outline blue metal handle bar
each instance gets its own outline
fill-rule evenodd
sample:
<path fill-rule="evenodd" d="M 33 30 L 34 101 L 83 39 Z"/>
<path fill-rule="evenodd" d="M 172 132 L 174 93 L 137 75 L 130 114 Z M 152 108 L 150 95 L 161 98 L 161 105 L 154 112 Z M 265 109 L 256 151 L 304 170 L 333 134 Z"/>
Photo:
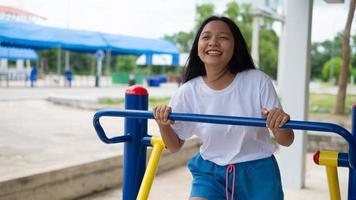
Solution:
<path fill-rule="evenodd" d="M 356 165 L 355 150 L 356 146 L 356 142 L 350 132 L 344 128 L 338 125 L 330 123 L 318 122 L 298 121 L 290 120 L 281 128 L 287 128 L 301 130 L 317 131 L 326 132 L 332 132 L 337 134 L 344 138 L 348 142 L 349 146 L 349 161 L 351 169 L 355 169 Z M 266 127 L 266 119 L 262 118 L 256 118 L 238 117 L 230 116 L 208 115 L 197 114 L 179 113 L 170 113 L 169 118 L 170 120 L 181 121 L 199 122 L 219 124 L 239 125 L 248 126 L 262 127 Z M 99 118 L 105 116 L 117 117 L 138 118 L 154 119 L 153 113 L 149 111 L 135 110 L 106 109 L 105 109 L 101 109 L 94 115 L 93 122 L 94 126 L 99 137 L 102 141 L 106 143 L 110 143 L 123 142 L 128 140 L 129 138 L 123 136 L 115 137 L 110 139 L 106 136 L 104 131 L 99 122 Z"/>

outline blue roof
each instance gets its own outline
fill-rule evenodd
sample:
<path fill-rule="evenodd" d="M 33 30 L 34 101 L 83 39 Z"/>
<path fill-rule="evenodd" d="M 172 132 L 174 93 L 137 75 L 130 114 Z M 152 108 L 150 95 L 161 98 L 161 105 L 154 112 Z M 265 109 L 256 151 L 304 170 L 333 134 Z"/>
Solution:
<path fill-rule="evenodd" d="M 55 28 L 36 25 L 24 23 L 10 22 L 6 21 L 0 21 L 0 39 L 1 45 L 21 47 L 25 47 L 37 49 L 43 49 L 61 47 L 68 50 L 90 52 L 94 52 L 98 49 L 104 49 L 107 45 L 100 36 L 100 35 L 85 31 L 75 31 L 64 29 Z"/>
<path fill-rule="evenodd" d="M 119 35 L 114 35 L 96 32 L 73 30 L 49 27 L 23 23 L 3 21 L 0 20 L 0 46 L 7 46 L 24 47 L 38 49 L 54 48 L 59 47 L 69 50 L 74 51 L 94 53 L 99 49 L 105 50 L 109 50 L 114 54 L 171 54 L 175 56 L 179 55 L 179 49 L 173 44 L 164 40 L 154 39 L 150 39 Z"/>
<path fill-rule="evenodd" d="M 172 43 L 165 40 L 156 39 L 152 39 L 133 37 L 130 36 L 116 35 L 101 33 L 101 35 L 108 44 L 109 47 L 113 53 L 136 54 L 179 54 L 179 51 L 177 47 L 173 44 Z"/>
<path fill-rule="evenodd" d="M 30 49 L 11 48 L 9 47 L 0 47 L 0 58 L 5 58 L 11 60 L 23 59 L 36 60 L 38 59 L 38 56 L 34 50 Z"/>

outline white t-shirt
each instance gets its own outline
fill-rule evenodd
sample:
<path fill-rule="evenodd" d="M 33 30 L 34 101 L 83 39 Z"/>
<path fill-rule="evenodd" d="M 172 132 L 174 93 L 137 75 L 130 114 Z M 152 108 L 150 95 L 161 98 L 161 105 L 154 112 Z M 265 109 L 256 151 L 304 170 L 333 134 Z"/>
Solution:
<path fill-rule="evenodd" d="M 271 109 L 275 107 L 281 107 L 275 90 L 269 77 L 259 70 L 248 70 L 238 73 L 232 83 L 227 87 L 221 90 L 214 90 L 208 87 L 201 76 L 195 78 L 183 84 L 172 98 L 169 105 L 172 107 L 172 112 L 183 113 L 206 114 L 245 117 L 250 117 L 261 118 L 261 108 Z M 185 140 L 195 135 L 203 141 L 200 147 L 200 153 L 203 159 L 211 161 L 219 165 L 224 165 L 270 157 L 276 149 L 273 145 L 267 128 L 230 125 L 226 125 L 203 123 L 177 121 L 172 126 L 179 138 Z"/>

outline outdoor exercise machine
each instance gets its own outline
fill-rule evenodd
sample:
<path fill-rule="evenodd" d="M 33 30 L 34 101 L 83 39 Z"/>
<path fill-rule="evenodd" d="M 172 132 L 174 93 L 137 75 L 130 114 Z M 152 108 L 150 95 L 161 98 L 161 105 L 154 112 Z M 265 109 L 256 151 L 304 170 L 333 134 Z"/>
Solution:
<path fill-rule="evenodd" d="M 94 115 L 93 122 L 94 127 L 100 139 L 105 143 L 110 144 L 124 142 L 123 188 L 123 200 L 146 200 L 148 196 L 158 165 L 161 153 L 164 148 L 164 144 L 160 138 L 153 137 L 147 134 L 147 119 L 154 119 L 153 113 L 148 111 L 148 92 L 144 87 L 138 86 L 132 86 L 126 90 L 125 97 L 125 110 L 115 109 L 104 109 L 100 110 Z M 314 156 L 314 161 L 319 164 L 327 166 L 327 171 L 330 195 L 332 200 L 340 200 L 340 194 L 336 166 L 349 167 L 348 200 L 356 200 L 356 148 L 356 129 L 355 125 L 356 115 L 356 105 L 354 103 L 352 113 L 352 134 L 344 128 L 336 124 L 319 122 L 297 121 L 291 120 L 283 126 L 283 128 L 336 133 L 342 137 L 348 142 L 349 148 L 349 153 L 327 152 L 316 152 Z M 194 114 L 182 113 L 171 113 L 168 118 L 171 120 L 221 124 L 262 127 L 266 127 L 266 120 L 262 118 L 252 118 L 228 116 Z M 125 118 L 123 135 L 108 138 L 100 122 L 100 117 L 123 117 Z M 147 146 L 152 146 L 152 151 L 146 170 L 146 160 Z"/>

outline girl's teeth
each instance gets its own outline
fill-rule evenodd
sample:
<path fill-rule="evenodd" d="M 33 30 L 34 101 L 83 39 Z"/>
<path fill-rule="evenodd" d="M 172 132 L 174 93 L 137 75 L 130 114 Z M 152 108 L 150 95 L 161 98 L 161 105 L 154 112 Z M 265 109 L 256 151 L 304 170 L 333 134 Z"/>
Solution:
<path fill-rule="evenodd" d="M 208 51 L 208 54 L 211 55 L 219 55 L 222 54 L 218 51 Z"/>

